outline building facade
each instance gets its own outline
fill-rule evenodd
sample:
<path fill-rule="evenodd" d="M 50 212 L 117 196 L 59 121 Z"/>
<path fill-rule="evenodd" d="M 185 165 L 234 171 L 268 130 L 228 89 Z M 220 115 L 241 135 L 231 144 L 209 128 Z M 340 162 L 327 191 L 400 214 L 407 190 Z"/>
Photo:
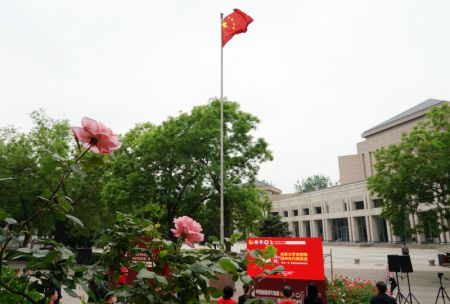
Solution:
<path fill-rule="evenodd" d="M 380 148 L 401 142 L 402 133 L 411 131 L 414 126 L 425 117 L 432 107 L 440 105 L 448 101 L 429 99 L 401 113 L 362 133 L 363 141 L 357 143 L 357 154 L 338 157 L 340 177 L 340 185 L 313 192 L 289 194 L 276 194 L 271 196 L 273 212 L 278 214 L 288 223 L 293 236 L 302 237 L 320 237 L 327 242 L 390 242 L 394 243 L 403 241 L 402 237 L 394 235 L 390 223 L 381 217 L 381 206 L 382 202 L 368 191 L 366 182 L 367 178 L 375 173 L 374 165 L 375 161 L 374 153 Z M 420 224 L 423 228 L 423 232 L 415 235 L 407 241 L 415 241 L 419 243 L 434 242 L 445 242 L 450 239 L 449 231 L 445 234 L 437 232 L 437 220 L 424 208 L 416 215 L 410 215 L 407 225 L 414 227 Z"/>

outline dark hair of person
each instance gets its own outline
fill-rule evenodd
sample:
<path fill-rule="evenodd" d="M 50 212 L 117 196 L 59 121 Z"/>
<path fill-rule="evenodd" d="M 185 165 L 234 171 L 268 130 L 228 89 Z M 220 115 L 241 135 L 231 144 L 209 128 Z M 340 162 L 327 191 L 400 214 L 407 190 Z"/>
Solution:
<path fill-rule="evenodd" d="M 54 292 L 57 292 L 56 288 L 52 287 L 51 287 L 47 289 L 45 295 L 46 293 L 46 297 L 50 298 L 51 297 L 56 293 Z"/>
<path fill-rule="evenodd" d="M 387 287 L 386 283 L 383 281 L 378 281 L 376 284 L 376 286 L 379 292 L 384 293 L 386 293 Z"/>
<path fill-rule="evenodd" d="M 223 289 L 223 298 L 226 299 L 230 299 L 233 295 L 234 291 L 232 286 L 226 285 Z"/>
<path fill-rule="evenodd" d="M 307 291 L 308 295 L 310 298 L 314 298 L 318 297 L 318 289 L 315 283 L 312 282 L 308 284 Z"/>
<path fill-rule="evenodd" d="M 103 281 L 108 282 L 110 281 L 110 277 L 109 273 L 104 273 L 103 276 Z"/>
<path fill-rule="evenodd" d="M 283 292 L 283 296 L 286 297 L 291 297 L 292 295 L 292 288 L 290 286 L 286 285 L 285 287 L 284 285 Z"/>
<path fill-rule="evenodd" d="M 243 289 L 244 293 L 248 293 L 250 288 L 249 284 L 243 284 Z"/>

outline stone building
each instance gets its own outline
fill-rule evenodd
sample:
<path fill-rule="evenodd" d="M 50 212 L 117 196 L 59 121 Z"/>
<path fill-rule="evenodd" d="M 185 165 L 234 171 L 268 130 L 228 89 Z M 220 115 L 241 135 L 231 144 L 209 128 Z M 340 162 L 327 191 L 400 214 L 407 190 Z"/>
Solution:
<path fill-rule="evenodd" d="M 357 154 L 338 157 L 340 177 L 340 185 L 313 192 L 272 195 L 273 212 L 281 215 L 283 221 L 288 222 L 293 236 L 304 237 L 321 237 L 325 241 L 360 242 L 402 242 L 401 237 L 393 235 L 390 223 L 381 217 L 381 201 L 367 190 L 366 178 L 374 174 L 374 154 L 378 148 L 401 142 L 401 133 L 410 131 L 426 114 L 432 108 L 448 101 L 429 99 L 373 127 L 362 134 L 363 141 L 357 143 Z M 420 243 L 427 242 L 443 242 L 450 239 L 447 231 L 446 239 L 442 233 L 437 233 L 436 225 L 437 221 L 427 215 L 425 207 L 418 215 L 410 216 L 408 225 L 413 227 L 420 223 L 424 228 L 424 232 L 413 236 L 413 240 Z"/>

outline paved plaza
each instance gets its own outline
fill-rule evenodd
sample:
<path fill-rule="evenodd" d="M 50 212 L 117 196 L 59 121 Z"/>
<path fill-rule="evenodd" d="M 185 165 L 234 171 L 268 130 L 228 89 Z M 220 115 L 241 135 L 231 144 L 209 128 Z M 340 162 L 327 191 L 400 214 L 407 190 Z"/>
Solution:
<path fill-rule="evenodd" d="M 335 276 L 348 276 L 354 278 L 368 279 L 376 281 L 386 279 L 387 257 L 388 254 L 401 254 L 401 248 L 362 247 L 324 246 L 324 252 L 329 253 L 331 248 L 333 256 L 333 270 Z M 443 272 L 446 277 L 450 278 L 450 268 L 446 267 L 436 266 L 430 266 L 428 262 L 430 258 L 435 258 L 437 266 L 437 254 L 441 252 L 437 249 L 410 249 L 410 254 L 414 272 L 410 274 L 410 280 L 412 292 L 421 304 L 430 304 L 435 302 L 439 286 L 438 272 Z M 402 293 L 406 296 L 408 292 L 407 289 L 407 280 L 405 274 L 399 281 Z M 329 278 L 331 273 L 331 266 L 330 257 L 325 258 L 325 273 Z M 450 281 L 443 280 L 444 287 L 450 292 Z M 360 264 L 354 264 L 354 258 L 360 258 Z"/>

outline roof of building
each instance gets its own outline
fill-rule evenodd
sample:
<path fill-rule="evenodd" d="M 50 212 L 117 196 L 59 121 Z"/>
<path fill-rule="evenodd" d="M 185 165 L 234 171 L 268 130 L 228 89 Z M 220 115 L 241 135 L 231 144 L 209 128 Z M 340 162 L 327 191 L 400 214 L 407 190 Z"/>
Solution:
<path fill-rule="evenodd" d="M 363 132 L 362 137 L 364 138 L 400 124 L 412 119 L 425 115 L 425 114 L 430 108 L 441 104 L 447 102 L 447 101 L 433 99 L 429 99 L 387 120 Z"/>
<path fill-rule="evenodd" d="M 281 194 L 282 192 L 280 189 L 275 187 L 268 183 L 264 181 L 255 180 L 255 182 L 254 183 L 256 188 L 258 188 L 270 191 L 274 193 Z"/>

